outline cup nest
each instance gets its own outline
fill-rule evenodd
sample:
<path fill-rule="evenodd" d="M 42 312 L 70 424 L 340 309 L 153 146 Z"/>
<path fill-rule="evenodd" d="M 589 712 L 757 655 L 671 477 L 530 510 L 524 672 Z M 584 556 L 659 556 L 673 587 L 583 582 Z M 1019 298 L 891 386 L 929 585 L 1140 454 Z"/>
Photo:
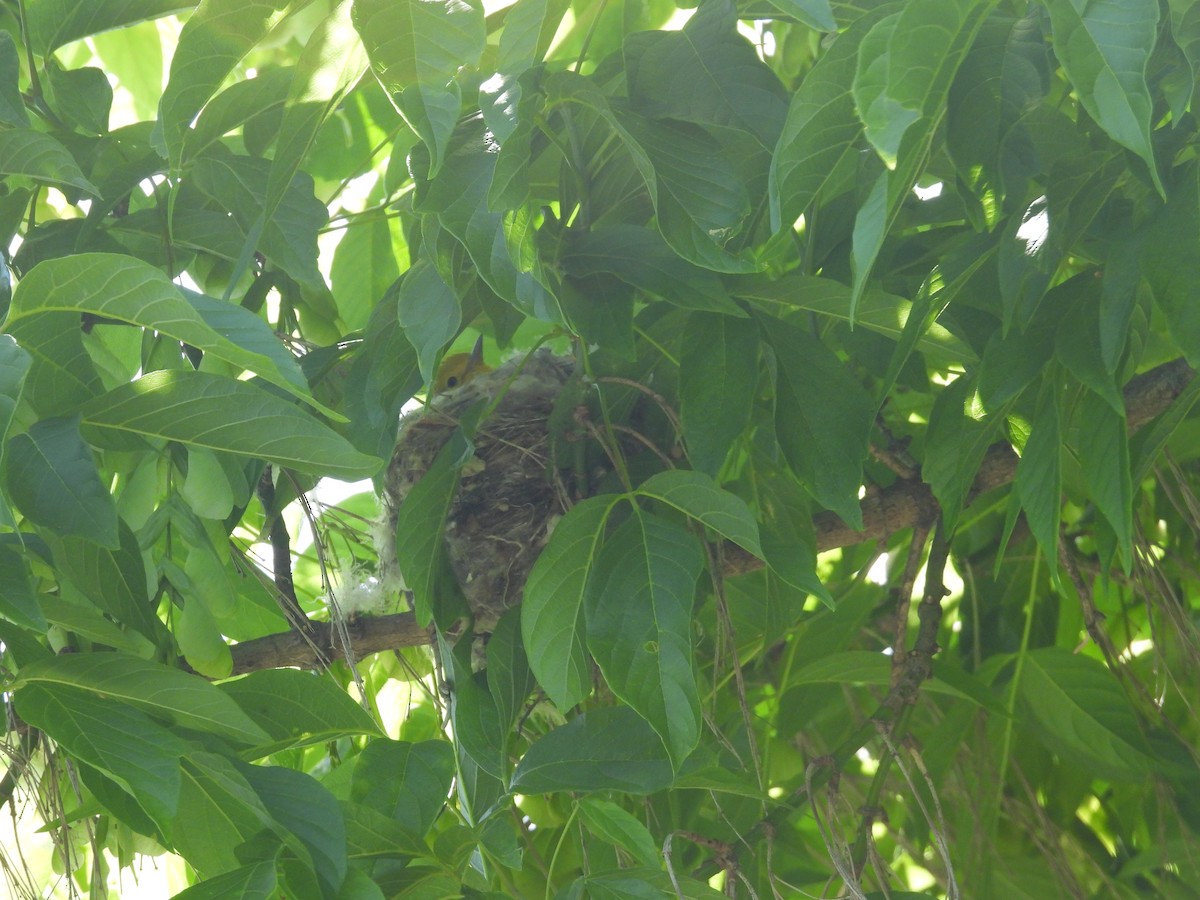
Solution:
<path fill-rule="evenodd" d="M 444 533 L 446 553 L 454 575 L 471 610 L 477 632 L 489 632 L 501 614 L 520 602 L 528 574 L 569 503 L 555 465 L 551 422 L 560 393 L 574 370 L 574 360 L 541 349 L 525 358 L 514 359 L 433 400 L 430 405 L 401 417 L 397 442 L 385 475 L 382 518 L 378 544 L 380 579 L 389 594 L 406 588 L 395 554 L 396 525 L 405 514 L 405 500 L 454 433 L 464 412 L 482 402 L 501 398 L 490 415 L 478 425 L 474 438 L 474 454 L 459 469 L 459 482 L 447 514 Z"/>

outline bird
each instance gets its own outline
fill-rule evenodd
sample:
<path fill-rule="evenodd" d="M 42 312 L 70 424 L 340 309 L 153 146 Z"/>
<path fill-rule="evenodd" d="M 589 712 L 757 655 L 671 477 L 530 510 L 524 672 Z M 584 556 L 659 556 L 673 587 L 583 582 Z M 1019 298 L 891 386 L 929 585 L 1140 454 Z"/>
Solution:
<path fill-rule="evenodd" d="M 455 353 L 444 358 L 438 368 L 434 382 L 434 393 L 438 394 L 459 388 L 481 374 L 491 372 L 492 368 L 485 363 L 483 357 L 483 338 L 481 334 L 470 353 Z"/>

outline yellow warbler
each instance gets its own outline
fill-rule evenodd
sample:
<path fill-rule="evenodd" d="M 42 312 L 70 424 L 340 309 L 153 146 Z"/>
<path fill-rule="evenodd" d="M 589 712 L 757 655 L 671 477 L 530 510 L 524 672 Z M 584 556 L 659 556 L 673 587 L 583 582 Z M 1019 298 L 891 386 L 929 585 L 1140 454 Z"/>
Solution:
<path fill-rule="evenodd" d="M 462 386 L 478 375 L 493 371 L 483 360 L 483 339 L 481 335 L 477 340 L 471 352 L 451 354 L 443 359 L 438 369 L 434 383 L 434 393 L 441 393 Z"/>

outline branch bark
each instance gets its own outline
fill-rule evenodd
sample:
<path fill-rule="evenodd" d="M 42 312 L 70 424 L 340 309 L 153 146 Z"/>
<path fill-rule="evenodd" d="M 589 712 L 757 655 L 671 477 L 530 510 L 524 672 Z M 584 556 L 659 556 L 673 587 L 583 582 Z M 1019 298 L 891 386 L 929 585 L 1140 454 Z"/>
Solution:
<path fill-rule="evenodd" d="M 937 520 L 938 504 L 927 484 L 917 481 L 899 481 L 888 488 L 866 497 L 862 502 L 864 529 L 856 532 L 831 513 L 822 513 L 813 518 L 818 552 L 882 539 L 896 532 L 917 525 L 929 527 Z M 1195 373 L 1183 359 L 1164 364 L 1132 379 L 1124 389 L 1128 428 L 1135 432 L 1167 409 L 1194 378 Z M 234 675 L 260 669 L 292 666 L 314 667 L 318 657 L 308 642 L 296 633 L 282 633 L 244 642 L 233 647 Z M 349 624 L 355 653 L 360 657 L 377 652 L 431 643 L 431 633 L 417 625 L 412 613 L 375 617 L 362 617 Z M 1015 475 L 1018 457 L 1008 442 L 998 442 L 989 448 L 971 489 L 971 498 L 1011 482 Z M 726 576 L 748 573 L 761 567 L 763 562 L 729 542 L 723 548 Z M 310 640 L 330 659 L 342 658 L 340 649 L 332 639 L 330 625 L 314 621 Z"/>

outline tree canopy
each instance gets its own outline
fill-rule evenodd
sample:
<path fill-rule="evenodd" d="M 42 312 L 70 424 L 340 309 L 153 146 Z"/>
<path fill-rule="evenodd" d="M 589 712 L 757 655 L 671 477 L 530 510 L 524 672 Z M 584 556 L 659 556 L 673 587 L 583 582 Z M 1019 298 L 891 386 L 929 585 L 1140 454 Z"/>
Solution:
<path fill-rule="evenodd" d="M 1184 0 L 391 0 L 7 0 L 0 14 L 0 679 L 8 726 L 0 801 L 15 813 L 0 856 L 13 896 L 119 895 L 156 865 L 182 898 L 717 897 L 1192 897 L 1200 880 L 1200 634 L 1200 423 L 1193 367 L 1200 359 L 1199 3 Z M 460 486 L 482 469 L 489 416 L 538 352 L 562 358 L 531 481 L 559 505 L 534 522 L 545 543 L 512 608 L 473 632 L 471 590 L 448 548 Z M 435 414 L 438 364 L 482 338 L 493 394 L 443 410 L 445 435 L 406 490 L 394 527 L 379 505 L 400 422 Z"/>

